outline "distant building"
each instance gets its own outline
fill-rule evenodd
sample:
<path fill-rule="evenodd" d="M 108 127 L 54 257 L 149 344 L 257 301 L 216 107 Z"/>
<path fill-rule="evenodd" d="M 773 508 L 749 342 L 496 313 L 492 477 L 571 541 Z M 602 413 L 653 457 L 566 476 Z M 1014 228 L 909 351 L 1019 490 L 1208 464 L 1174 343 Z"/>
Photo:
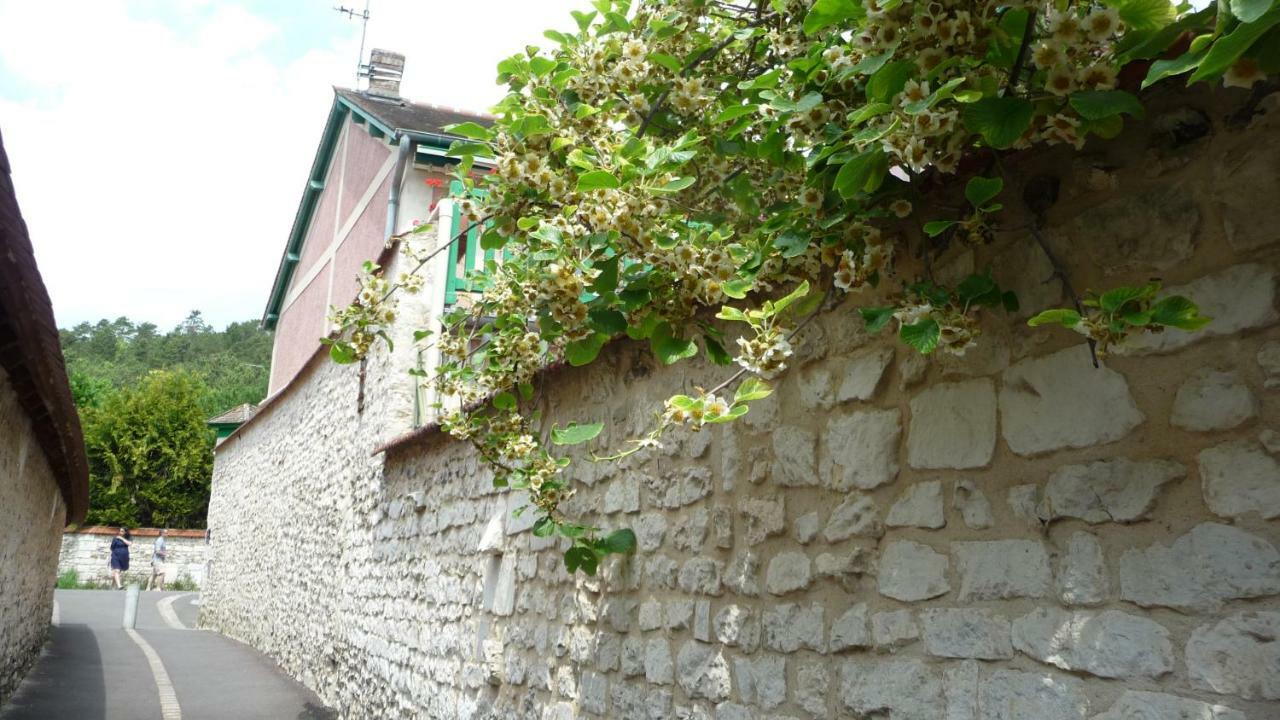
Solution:
<path fill-rule="evenodd" d="M 447 149 L 457 138 L 444 133 L 443 127 L 467 121 L 489 124 L 489 117 L 407 100 L 399 97 L 399 76 L 405 62 L 402 55 L 375 50 L 371 64 L 378 72 L 367 91 L 337 89 L 262 319 L 263 328 L 275 331 L 268 397 L 279 394 L 321 347 L 319 339 L 330 332 L 328 317 L 330 306 L 344 307 L 355 298 L 360 265 L 383 255 L 387 238 L 428 220 L 439 201 L 448 194 L 449 168 L 457 160 L 446 156 Z M 474 261 L 475 249 L 462 243 L 452 250 L 462 262 Z"/>
<path fill-rule="evenodd" d="M 256 405 L 249 403 L 244 403 L 206 421 L 206 424 L 216 431 L 216 443 L 220 443 L 240 426 L 252 418 L 258 409 Z"/>
<path fill-rule="evenodd" d="M 49 630 L 55 577 L 64 525 L 82 522 L 88 509 L 88 472 L 81 426 L 73 403 L 50 300 L 37 267 L 27 229 L 19 211 L 7 157 L 0 138 L 0 706 L 11 693 L 39 653 Z"/>

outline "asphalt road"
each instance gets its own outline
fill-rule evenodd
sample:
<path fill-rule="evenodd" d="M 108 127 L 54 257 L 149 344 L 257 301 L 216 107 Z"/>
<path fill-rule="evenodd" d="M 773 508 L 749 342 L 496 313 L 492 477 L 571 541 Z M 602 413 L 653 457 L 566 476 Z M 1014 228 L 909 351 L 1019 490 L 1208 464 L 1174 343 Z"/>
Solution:
<path fill-rule="evenodd" d="M 199 610 L 196 594 L 175 592 L 141 592 L 136 631 L 142 645 L 121 627 L 126 593 L 106 590 L 56 590 L 57 622 L 38 662 L 0 712 L 0 720 L 226 720 L 330 720 L 336 716 L 314 694 L 282 672 L 272 660 L 248 646 L 218 634 L 195 629 Z M 157 662 L 169 685 L 157 679 Z M 142 643 L 154 651 L 151 659 Z"/>

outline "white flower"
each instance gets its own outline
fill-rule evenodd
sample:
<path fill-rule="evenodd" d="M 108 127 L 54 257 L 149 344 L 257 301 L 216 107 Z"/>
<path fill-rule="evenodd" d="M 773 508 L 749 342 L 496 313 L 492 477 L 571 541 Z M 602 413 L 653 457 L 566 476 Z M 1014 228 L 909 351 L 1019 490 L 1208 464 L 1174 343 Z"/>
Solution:
<path fill-rule="evenodd" d="M 1249 88 L 1264 78 L 1264 74 L 1256 61 L 1252 58 L 1242 57 L 1235 62 L 1225 73 L 1223 79 L 1224 87 L 1232 87 Z"/>
<path fill-rule="evenodd" d="M 1085 17 L 1084 27 L 1089 39 L 1098 42 L 1104 41 L 1121 31 L 1122 27 L 1118 11 L 1114 8 L 1095 8 Z"/>

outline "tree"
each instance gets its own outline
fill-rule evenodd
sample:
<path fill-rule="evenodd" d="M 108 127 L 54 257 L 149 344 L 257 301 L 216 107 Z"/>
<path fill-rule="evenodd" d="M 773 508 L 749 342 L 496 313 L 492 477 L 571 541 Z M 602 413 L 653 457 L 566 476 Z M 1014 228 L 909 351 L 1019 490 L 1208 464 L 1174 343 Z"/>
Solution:
<path fill-rule="evenodd" d="M 151 371 L 140 383 L 107 396 L 95 407 L 81 407 L 85 439 L 90 468 L 90 510 L 86 521 L 93 524 L 171 527 L 204 527 L 207 510 L 212 466 L 213 432 L 205 425 L 206 415 L 200 404 L 208 389 L 195 373 L 180 371 Z"/>

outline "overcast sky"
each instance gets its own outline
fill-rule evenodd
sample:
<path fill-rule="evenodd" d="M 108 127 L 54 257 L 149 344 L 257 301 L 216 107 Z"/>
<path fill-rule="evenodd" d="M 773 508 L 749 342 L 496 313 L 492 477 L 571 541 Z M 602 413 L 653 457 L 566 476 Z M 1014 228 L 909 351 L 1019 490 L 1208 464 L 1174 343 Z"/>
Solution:
<path fill-rule="evenodd" d="M 168 329 L 196 308 L 215 326 L 261 316 L 332 98 L 331 85 L 352 87 L 361 25 L 332 10 L 336 0 L 0 0 L 0 127 L 21 206 L 60 327 L 123 315 Z M 371 0 L 367 46 L 401 51 L 407 56 L 402 95 L 421 101 L 482 111 L 502 96 L 494 82 L 496 62 L 530 44 L 546 45 L 543 29 L 574 27 L 568 10 L 589 7 L 589 0 Z M 344 0 L 361 11 L 365 0 Z"/>

